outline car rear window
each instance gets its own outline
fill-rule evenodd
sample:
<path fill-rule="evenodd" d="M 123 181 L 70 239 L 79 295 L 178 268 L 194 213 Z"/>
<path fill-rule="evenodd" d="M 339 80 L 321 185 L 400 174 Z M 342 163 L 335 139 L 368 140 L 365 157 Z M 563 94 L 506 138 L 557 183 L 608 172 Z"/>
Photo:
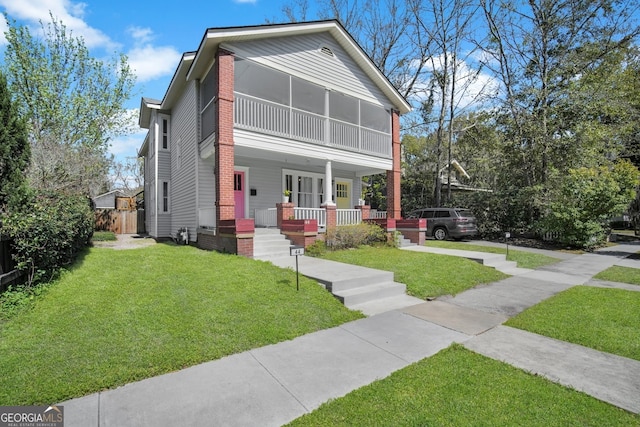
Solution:
<path fill-rule="evenodd" d="M 459 209 L 455 211 L 459 217 L 472 217 L 474 216 L 472 212 L 470 210 L 466 209 Z"/>
<path fill-rule="evenodd" d="M 449 211 L 447 210 L 445 211 L 437 211 L 435 216 L 438 218 L 444 218 L 449 217 L 451 216 Z"/>

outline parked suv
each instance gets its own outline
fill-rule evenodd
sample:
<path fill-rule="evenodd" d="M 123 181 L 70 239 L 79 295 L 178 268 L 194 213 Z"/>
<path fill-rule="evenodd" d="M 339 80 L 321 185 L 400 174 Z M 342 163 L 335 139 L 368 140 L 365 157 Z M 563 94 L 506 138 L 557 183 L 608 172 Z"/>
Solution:
<path fill-rule="evenodd" d="M 449 237 L 456 239 L 473 236 L 477 234 L 476 219 L 470 210 L 461 208 L 425 208 L 410 212 L 407 216 L 409 218 L 427 218 L 427 236 L 432 236 L 438 240 L 443 240 Z"/>

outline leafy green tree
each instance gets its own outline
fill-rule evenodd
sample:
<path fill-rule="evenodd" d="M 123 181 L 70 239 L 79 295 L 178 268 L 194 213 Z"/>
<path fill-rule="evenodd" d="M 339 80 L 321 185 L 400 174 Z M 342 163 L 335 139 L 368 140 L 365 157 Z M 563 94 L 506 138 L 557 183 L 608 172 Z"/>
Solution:
<path fill-rule="evenodd" d="M 110 158 L 107 152 L 111 137 L 131 131 L 130 118 L 123 104 L 130 97 L 134 82 L 134 76 L 124 55 L 118 55 L 110 61 L 103 61 L 92 57 L 81 38 L 73 36 L 62 23 L 51 16 L 51 23 L 41 25 L 44 34 L 42 39 L 34 37 L 26 26 L 20 26 L 6 16 L 8 29 L 5 34 L 8 42 L 5 55 L 5 67 L 8 82 L 21 116 L 27 120 L 32 156 L 29 177 L 32 187 L 44 189 L 61 189 L 74 192 L 95 193 L 102 189 L 107 181 Z"/>
<path fill-rule="evenodd" d="M 522 171 L 527 185 L 544 184 L 552 169 L 567 169 L 565 148 L 570 145 L 574 122 L 567 123 L 559 113 L 559 108 L 567 98 L 570 87 L 575 80 L 592 72 L 604 59 L 622 49 L 638 35 L 639 29 L 634 23 L 632 15 L 636 3 L 629 0 L 586 0 L 578 2 L 567 0 L 552 1 L 542 0 L 523 1 L 517 0 L 507 1 L 481 0 L 489 32 L 489 43 L 483 46 L 487 59 L 485 64 L 501 82 L 503 89 L 502 96 L 505 128 L 510 139 L 514 141 L 513 148 L 528 166 Z"/>
<path fill-rule="evenodd" d="M 552 178 L 556 188 L 552 194 L 549 209 L 545 214 L 539 225 L 544 231 L 556 231 L 559 235 L 558 239 L 565 244 L 589 248 L 601 243 L 604 239 L 607 226 L 609 219 L 615 215 L 625 211 L 636 195 L 636 188 L 640 182 L 640 171 L 628 161 L 622 160 L 615 163 L 612 167 L 606 166 L 571 169 L 567 174 L 557 175 Z"/>
<path fill-rule="evenodd" d="M 29 163 L 30 151 L 25 125 L 12 101 L 4 74 L 0 72 L 0 210 L 5 209 L 11 198 L 17 198 L 23 192 L 25 183 L 25 171 Z"/>

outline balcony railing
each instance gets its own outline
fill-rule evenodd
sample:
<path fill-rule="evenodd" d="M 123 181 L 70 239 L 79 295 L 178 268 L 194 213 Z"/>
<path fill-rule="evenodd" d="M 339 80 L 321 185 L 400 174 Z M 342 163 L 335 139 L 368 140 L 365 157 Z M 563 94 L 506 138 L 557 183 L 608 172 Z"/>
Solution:
<path fill-rule="evenodd" d="M 239 128 L 303 141 L 387 158 L 391 158 L 391 134 L 377 131 L 294 108 L 235 92 L 234 115 L 235 126 Z"/>

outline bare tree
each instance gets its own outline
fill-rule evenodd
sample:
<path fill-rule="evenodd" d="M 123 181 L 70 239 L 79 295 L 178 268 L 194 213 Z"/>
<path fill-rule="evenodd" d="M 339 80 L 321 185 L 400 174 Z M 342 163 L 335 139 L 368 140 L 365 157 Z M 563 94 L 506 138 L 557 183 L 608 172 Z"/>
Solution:
<path fill-rule="evenodd" d="M 639 5 L 633 0 L 612 1 L 608 0 L 585 0 L 581 1 L 565 0 L 479 0 L 488 33 L 488 41 L 479 44 L 484 53 L 484 65 L 501 82 L 500 100 L 512 146 L 512 155 L 516 157 L 524 172 L 524 185 L 530 186 L 546 182 L 550 171 L 555 168 L 563 169 L 567 164 L 567 150 L 571 147 L 562 145 L 570 131 L 558 114 L 557 108 L 564 100 L 573 81 L 588 72 L 608 55 L 625 46 L 639 34 L 639 27 L 633 23 L 633 16 Z"/>

